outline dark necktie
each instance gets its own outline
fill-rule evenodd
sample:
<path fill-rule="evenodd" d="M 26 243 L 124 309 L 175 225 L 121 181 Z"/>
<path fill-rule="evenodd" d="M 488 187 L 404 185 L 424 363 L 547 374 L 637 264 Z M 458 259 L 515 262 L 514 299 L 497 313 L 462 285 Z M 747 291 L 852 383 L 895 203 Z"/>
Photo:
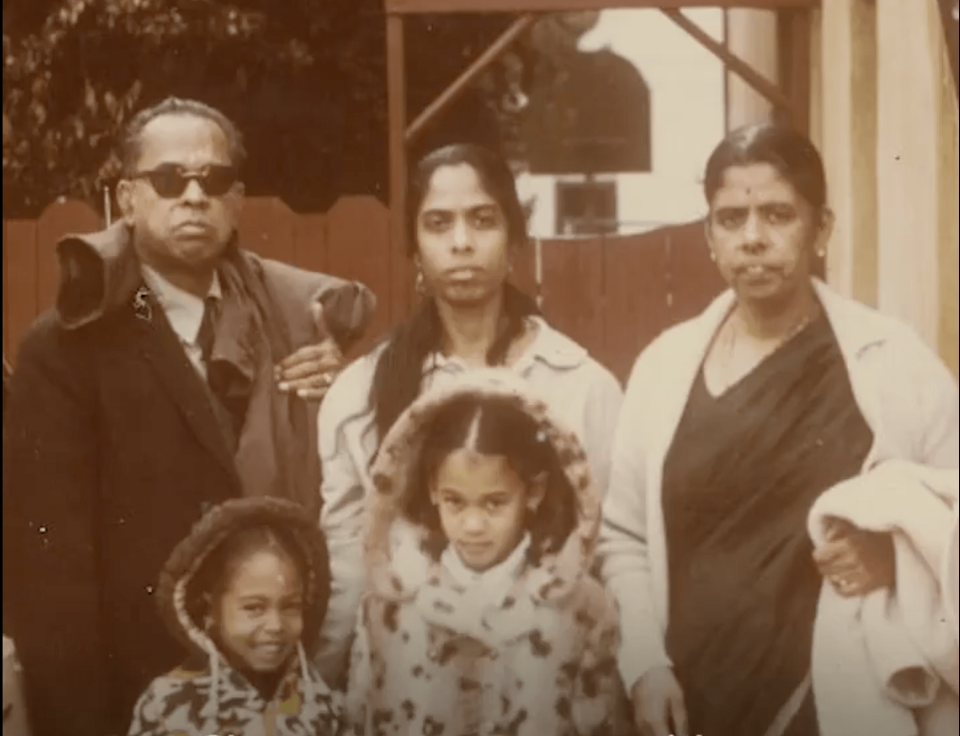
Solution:
<path fill-rule="evenodd" d="M 218 304 L 216 299 L 208 296 L 204 301 L 204 313 L 197 335 L 196 342 L 201 351 L 202 358 L 207 374 L 207 385 L 212 407 L 223 432 L 224 437 L 231 452 L 236 451 L 240 427 L 236 418 L 228 408 L 229 402 L 225 400 L 222 384 L 215 374 L 215 367 L 211 361 L 216 333 L 215 329 L 218 312 Z"/>
<path fill-rule="evenodd" d="M 204 311 L 200 326 L 197 335 L 196 341 L 201 350 L 203 363 L 209 373 L 210 364 L 215 338 L 215 326 L 217 308 L 216 299 L 208 296 L 204 301 Z"/>

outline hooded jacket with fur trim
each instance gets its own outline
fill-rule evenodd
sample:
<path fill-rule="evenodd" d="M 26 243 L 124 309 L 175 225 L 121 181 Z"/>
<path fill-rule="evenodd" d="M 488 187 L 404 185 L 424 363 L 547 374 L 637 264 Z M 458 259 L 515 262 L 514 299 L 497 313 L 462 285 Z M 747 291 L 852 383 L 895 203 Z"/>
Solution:
<path fill-rule="evenodd" d="M 492 369 L 470 372 L 448 387 L 427 392 L 407 410 L 385 439 L 371 473 L 378 492 L 372 499 L 364 550 L 369 586 L 363 602 L 348 691 L 349 715 L 355 733 L 367 736 L 445 736 L 452 733 L 486 736 L 609 736 L 630 732 L 625 699 L 616 666 L 618 622 L 614 603 L 590 572 L 599 520 L 599 498 L 591 481 L 587 459 L 576 434 L 559 424 L 545 403 L 536 398 L 525 383 L 510 371 Z M 440 560 L 424 551 L 430 530 L 412 524 L 401 512 L 406 494 L 423 491 L 406 482 L 420 449 L 420 434 L 438 408 L 463 394 L 507 398 L 535 419 L 547 441 L 551 443 L 579 499 L 578 525 L 556 553 L 545 551 L 535 567 L 519 548 L 508 562 L 502 596 L 484 595 L 473 586 L 460 584 Z"/>
<path fill-rule="evenodd" d="M 328 552 L 322 535 L 299 507 L 282 499 L 264 498 L 231 500 L 207 513 L 190 536 L 175 549 L 162 574 L 157 596 L 163 618 L 174 635 L 192 651 L 186 664 L 154 680 L 137 702 L 128 736 L 339 736 L 343 723 L 338 697 L 327 688 L 310 664 L 309 652 L 315 644 L 315 636 L 324 615 L 329 594 Z M 304 638 L 272 696 L 268 697 L 228 661 L 190 608 L 188 590 L 203 561 L 232 534 L 251 525 L 265 525 L 287 530 L 295 541 L 310 570 L 305 586 Z"/>

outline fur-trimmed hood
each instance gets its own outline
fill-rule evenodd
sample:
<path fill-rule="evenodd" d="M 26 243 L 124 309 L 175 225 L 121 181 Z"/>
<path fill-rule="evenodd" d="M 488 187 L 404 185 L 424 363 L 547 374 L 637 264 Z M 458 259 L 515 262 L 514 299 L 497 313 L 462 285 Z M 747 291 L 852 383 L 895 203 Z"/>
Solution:
<path fill-rule="evenodd" d="M 400 418 L 384 439 L 371 471 L 373 482 L 378 491 L 370 500 L 369 523 L 365 539 L 365 558 L 369 584 L 375 594 L 397 600 L 412 599 L 427 589 L 441 587 L 441 581 L 429 562 L 421 557 L 424 566 L 419 571 L 405 555 L 401 565 L 396 558 L 413 545 L 422 549 L 427 541 L 428 529 L 414 527 L 403 515 L 403 500 L 408 493 L 422 490 L 412 488 L 412 473 L 422 448 L 422 433 L 437 411 L 449 401 L 465 396 L 494 397 L 510 401 L 534 420 L 555 451 L 565 474 L 578 496 L 577 525 L 560 550 L 553 553 L 543 549 L 538 567 L 527 572 L 524 588 L 537 603 L 559 602 L 567 598 L 592 566 L 600 515 L 600 500 L 592 482 L 585 452 L 575 433 L 563 424 L 522 378 L 507 369 L 485 369 L 465 373 L 449 386 L 429 391 L 419 398 Z"/>
<path fill-rule="evenodd" d="M 278 693 L 300 690 L 294 700 L 312 711 L 292 714 L 288 718 L 324 718 L 329 710 L 330 691 L 311 668 L 311 656 L 316 637 L 326 612 L 330 585 L 328 552 L 325 540 L 316 523 L 299 505 L 283 499 L 265 497 L 230 500 L 208 511 L 184 540 L 176 547 L 161 573 L 157 594 L 161 615 L 171 631 L 190 651 L 193 659 L 207 660 L 206 671 L 191 675 L 194 690 L 201 689 L 203 703 L 196 706 L 205 728 L 218 728 L 225 716 L 235 718 L 252 717 L 259 709 L 260 699 L 252 685 L 244 686 L 245 680 L 233 667 L 208 633 L 200 611 L 191 610 L 191 585 L 203 564 L 218 547 L 234 534 L 251 527 L 267 526 L 285 532 L 297 545 L 309 571 L 305 585 L 304 638 L 298 646 L 297 655 L 282 679 Z M 151 695 L 163 701 L 176 698 L 176 682 L 186 682 L 182 675 L 158 679 Z"/>
<path fill-rule="evenodd" d="M 233 535 L 245 529 L 256 526 L 268 526 L 288 532 L 299 548 L 310 569 L 305 592 L 306 609 L 304 613 L 305 646 L 310 649 L 324 617 L 329 596 L 329 558 L 325 540 L 314 521 L 296 504 L 283 499 L 264 497 L 233 499 L 210 509 L 195 526 L 190 535 L 178 544 L 161 572 L 157 595 L 161 614 L 170 631 L 193 653 L 209 654 L 215 647 L 201 622 L 195 619 L 196 614 L 189 610 L 188 595 L 190 585 L 194 577 L 215 549 Z"/>
<path fill-rule="evenodd" d="M 465 372 L 450 385 L 424 392 L 388 433 L 371 471 L 376 490 L 370 500 L 365 548 L 368 592 L 361 605 L 361 624 L 350 667 L 349 718 L 356 734 L 373 734 L 386 723 L 395 735 L 484 733 L 540 736 L 544 734 L 623 735 L 632 727 L 616 668 L 618 621 L 615 607 L 591 572 L 601 504 L 590 477 L 585 453 L 575 433 L 565 426 L 520 376 L 504 368 Z M 548 443 L 576 496 L 576 521 L 566 539 L 539 540 L 533 533 L 502 564 L 477 576 L 465 569 L 455 554 L 436 550 L 434 530 L 407 517 L 406 494 L 427 491 L 414 485 L 427 428 L 442 406 L 465 397 L 489 397 L 514 405 L 535 421 L 539 441 Z M 560 503 L 560 496 L 552 496 L 549 482 L 543 504 Z"/>

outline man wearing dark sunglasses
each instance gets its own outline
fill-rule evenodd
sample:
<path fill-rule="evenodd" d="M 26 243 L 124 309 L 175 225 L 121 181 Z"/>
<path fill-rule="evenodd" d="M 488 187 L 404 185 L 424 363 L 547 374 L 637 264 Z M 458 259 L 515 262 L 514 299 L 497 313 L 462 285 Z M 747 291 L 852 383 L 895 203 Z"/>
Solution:
<path fill-rule="evenodd" d="M 116 191 L 121 220 L 102 233 L 66 237 L 58 246 L 62 277 L 55 310 L 39 318 L 20 346 L 10 392 L 3 482 L 4 589 L 9 591 L 13 638 L 23 665 L 33 736 L 122 736 L 137 696 L 152 678 L 178 664 L 183 654 L 161 624 L 152 596 L 163 561 L 209 505 L 240 495 L 277 495 L 297 500 L 319 515 L 319 470 L 316 449 L 316 404 L 369 320 L 374 299 L 365 286 L 258 258 L 241 248 L 236 231 L 244 192 L 239 176 L 245 155 L 239 133 L 225 115 L 201 103 L 171 99 L 134 117 L 123 146 L 124 176 Z"/>

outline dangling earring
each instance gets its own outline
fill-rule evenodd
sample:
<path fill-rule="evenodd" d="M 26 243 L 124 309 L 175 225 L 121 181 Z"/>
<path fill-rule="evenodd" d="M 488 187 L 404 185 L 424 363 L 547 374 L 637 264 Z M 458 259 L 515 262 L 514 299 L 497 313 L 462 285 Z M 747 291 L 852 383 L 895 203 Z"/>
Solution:
<path fill-rule="evenodd" d="M 710 260 L 715 263 L 716 263 L 717 258 L 715 252 L 711 250 L 709 254 Z"/>
<path fill-rule="evenodd" d="M 418 269 L 415 280 L 415 289 L 418 295 L 422 297 L 426 296 L 427 289 L 426 288 L 425 279 L 422 270 Z"/>

